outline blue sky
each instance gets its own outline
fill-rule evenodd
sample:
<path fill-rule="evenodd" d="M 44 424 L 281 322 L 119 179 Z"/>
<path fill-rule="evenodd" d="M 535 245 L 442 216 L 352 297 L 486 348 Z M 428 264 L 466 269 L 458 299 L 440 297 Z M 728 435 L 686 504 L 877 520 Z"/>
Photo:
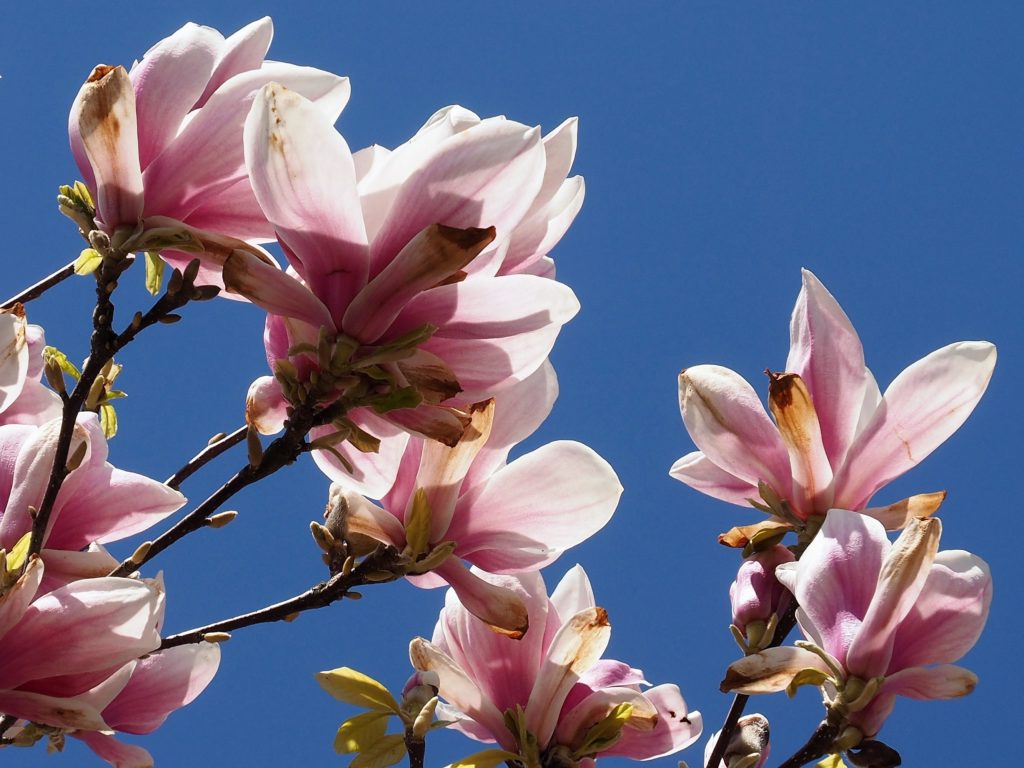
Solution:
<path fill-rule="evenodd" d="M 943 549 L 969 549 L 992 564 L 996 595 L 986 633 L 963 663 L 982 677 L 974 695 L 952 703 L 900 701 L 882 736 L 912 765 L 998 764 L 1018 720 L 1011 696 L 1022 680 L 1015 658 L 1022 584 L 1014 524 L 1021 429 L 1023 237 L 1021 148 L 1024 10 L 1015 3 L 798 4 L 614 3 L 339 3 L 183 2 L 97 7 L 68 2 L 11 5 L 0 12 L 0 90 L 7 119 L 0 124 L 5 221 L 3 295 L 8 295 L 75 256 L 82 245 L 54 205 L 55 188 L 76 178 L 66 139 L 66 113 L 82 80 L 96 63 L 129 63 L 189 19 L 229 32 L 266 13 L 276 21 L 271 57 L 348 74 L 354 94 L 338 125 L 352 147 L 403 142 L 436 108 L 453 103 L 552 129 L 570 114 L 581 117 L 576 168 L 588 181 L 583 213 L 555 252 L 560 278 L 578 293 L 583 311 L 563 332 L 553 356 L 562 389 L 552 417 L 526 447 L 565 437 L 588 443 L 613 464 L 627 492 L 608 527 L 548 569 L 549 586 L 577 561 L 584 565 L 614 626 L 609 655 L 643 668 L 652 682 L 675 681 L 713 729 L 729 706 L 717 683 L 736 652 L 729 635 L 727 593 L 737 556 L 714 543 L 718 532 L 755 516 L 692 491 L 666 476 L 672 461 L 693 449 L 677 412 L 676 377 L 682 367 L 712 362 L 732 367 L 757 385 L 764 367 L 781 368 L 788 348 L 788 318 L 806 265 L 833 291 L 860 332 L 870 366 L 883 387 L 907 364 L 954 340 L 989 339 L 1001 355 L 988 394 L 965 426 L 918 468 L 880 492 L 878 502 L 945 488 Z M 319 669 L 351 665 L 398 688 L 408 675 L 407 642 L 431 631 L 443 595 L 399 584 L 366 591 L 365 598 L 279 625 L 241 630 L 226 647 L 221 673 L 204 696 L 143 742 L 161 765 L 342 765 L 329 747 L 337 724 L 352 712 L 320 691 L 312 676 Z M 247 384 L 264 371 L 261 312 L 235 302 L 191 307 L 183 324 L 158 330 L 124 356 L 122 430 L 110 449 L 117 465 L 163 479 L 216 433 L 240 425 Z M 323 576 L 307 526 L 323 510 L 328 482 L 306 460 L 234 500 L 241 518 L 221 531 L 201 531 L 159 558 L 169 590 L 168 631 L 182 630 L 298 593 Z M 30 319 L 47 327 L 49 342 L 77 356 L 85 351 L 92 286 L 77 279 L 29 307 Z M 772 718 L 775 756 L 782 760 L 809 735 L 821 713 L 815 694 L 804 690 L 793 703 L 774 697 L 758 707 Z M 226 478 L 243 457 L 221 459 L 183 489 L 196 502 Z M 475 743 L 444 734 L 428 745 L 428 766 L 475 751 Z M 3 755 L 10 765 L 36 765 L 42 751 Z M 142 306 L 141 275 L 120 301 Z M 84 752 L 74 743 L 63 763 L 86 764 Z M 680 756 L 699 766 L 704 742 Z"/>

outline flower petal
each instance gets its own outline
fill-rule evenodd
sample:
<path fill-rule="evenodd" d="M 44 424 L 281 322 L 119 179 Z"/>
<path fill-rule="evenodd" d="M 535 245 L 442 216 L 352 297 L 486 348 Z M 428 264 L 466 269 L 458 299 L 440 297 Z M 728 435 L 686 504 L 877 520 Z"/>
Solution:
<path fill-rule="evenodd" d="M 487 482 L 479 484 L 460 498 L 447 537 L 457 541 L 456 554 L 486 570 L 494 573 L 536 569 L 553 561 L 565 550 L 593 535 L 607 523 L 616 507 L 622 488 L 612 468 L 589 447 L 571 441 L 556 441 L 521 457 L 499 471 Z"/>
<path fill-rule="evenodd" d="M 757 486 L 739 478 L 718 467 L 700 451 L 695 451 L 682 457 L 673 464 L 669 471 L 670 476 L 699 491 L 718 499 L 742 506 L 750 506 L 749 499 L 758 499 L 759 493 Z"/>
<path fill-rule="evenodd" d="M 752 387 L 736 373 L 723 367 L 712 365 L 699 365 L 684 370 L 679 376 L 679 396 L 681 413 L 688 432 L 696 445 L 713 464 L 728 473 L 755 486 L 762 481 L 768 483 L 780 495 L 788 494 L 791 483 L 788 456 L 777 429 L 768 416 Z"/>
<path fill-rule="evenodd" d="M 797 647 L 784 646 L 771 648 L 743 657 L 730 665 L 720 687 L 722 691 L 748 695 L 779 692 L 784 690 L 803 669 L 814 669 L 831 676 L 831 670 L 821 657 L 811 651 Z"/>
<path fill-rule="evenodd" d="M 197 108 L 202 106 L 221 85 L 236 74 L 260 68 L 270 46 L 273 35 L 273 24 L 271 18 L 266 16 L 243 27 L 226 39 L 223 43 L 216 64 L 202 95 L 196 103 Z"/>
<path fill-rule="evenodd" d="M 658 721 L 653 730 L 634 729 L 627 723 L 618 741 L 602 755 L 607 756 L 619 755 L 637 760 L 647 760 L 672 754 L 691 745 L 700 737 L 703 727 L 702 714 L 697 711 L 690 711 L 677 686 L 670 684 L 663 684 L 645 691 L 643 695 L 657 709 Z"/>
<path fill-rule="evenodd" d="M 853 443 L 842 470 L 836 473 L 835 505 L 860 510 L 878 489 L 916 465 L 956 431 L 971 413 L 986 389 L 996 361 L 996 348 L 988 342 L 959 342 L 935 351 L 904 370 L 887 389 L 873 418 Z"/>
<path fill-rule="evenodd" d="M 529 617 L 527 608 L 522 597 L 507 587 L 487 581 L 465 567 L 453 557 L 434 570 L 448 582 L 467 611 L 486 624 L 494 631 L 516 640 L 522 638 L 529 628 Z"/>

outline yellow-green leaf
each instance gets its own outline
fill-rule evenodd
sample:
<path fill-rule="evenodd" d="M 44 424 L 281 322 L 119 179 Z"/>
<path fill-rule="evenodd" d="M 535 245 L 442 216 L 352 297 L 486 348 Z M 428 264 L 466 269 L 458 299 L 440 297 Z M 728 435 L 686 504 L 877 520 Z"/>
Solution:
<path fill-rule="evenodd" d="M 403 735 L 393 734 L 379 739 L 374 745 L 367 750 L 362 751 L 350 764 L 349 768 L 386 768 L 399 762 L 406 755 L 406 747 Z"/>
<path fill-rule="evenodd" d="M 45 346 L 43 350 L 43 356 L 44 362 L 55 364 L 66 374 L 77 380 L 81 379 L 81 374 L 78 368 L 72 363 L 68 359 L 66 355 L 56 348 L 51 346 Z"/>
<path fill-rule="evenodd" d="M 846 768 L 846 765 L 839 754 L 834 754 L 827 757 L 823 760 L 815 764 L 815 768 Z"/>
<path fill-rule="evenodd" d="M 363 751 L 367 750 L 384 737 L 390 714 L 386 712 L 373 711 L 357 715 L 343 722 L 339 728 L 334 743 L 334 750 L 339 754 L 345 754 Z"/>
<path fill-rule="evenodd" d="M 520 756 L 514 753 L 498 749 L 489 749 L 474 754 L 456 761 L 451 764 L 449 768 L 494 768 L 510 760 L 519 760 Z"/>
<path fill-rule="evenodd" d="M 104 404 L 100 406 L 100 419 L 102 429 L 106 438 L 111 439 L 117 434 L 118 428 L 118 421 L 115 409 L 111 404 Z"/>
<path fill-rule="evenodd" d="M 9 572 L 14 572 L 21 569 L 24 564 L 28 554 L 31 540 L 31 530 L 21 537 L 12 549 L 6 555 L 6 567 Z"/>
<path fill-rule="evenodd" d="M 162 285 L 164 272 L 166 264 L 157 252 L 147 251 L 145 254 L 145 283 L 147 291 L 152 295 L 156 295 L 160 292 Z"/>
<path fill-rule="evenodd" d="M 786 692 L 788 696 L 793 697 L 800 686 L 807 685 L 818 687 L 828 680 L 829 676 L 821 670 L 812 668 L 805 668 L 798 671 L 786 688 Z"/>
<path fill-rule="evenodd" d="M 99 252 L 92 248 L 88 248 L 83 250 L 74 263 L 74 270 L 77 275 L 87 275 L 92 273 L 101 265 L 103 258 Z"/>
<path fill-rule="evenodd" d="M 355 706 L 374 711 L 400 713 L 399 707 L 391 693 L 379 682 L 351 668 L 343 667 L 318 673 L 317 679 L 322 688 L 335 698 Z"/>

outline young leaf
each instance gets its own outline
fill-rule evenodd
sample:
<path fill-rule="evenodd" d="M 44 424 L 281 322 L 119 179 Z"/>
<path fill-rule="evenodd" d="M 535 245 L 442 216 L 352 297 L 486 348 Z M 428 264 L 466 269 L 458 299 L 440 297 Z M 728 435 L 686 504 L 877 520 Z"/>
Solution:
<path fill-rule="evenodd" d="M 160 256 L 158 252 L 148 251 L 145 254 L 145 283 L 147 291 L 154 296 L 159 293 L 162 286 L 164 272 L 166 264 Z"/>
<path fill-rule="evenodd" d="M 399 762 L 406 755 L 406 747 L 403 735 L 394 734 L 383 737 L 367 750 L 362 751 L 350 764 L 349 768 L 386 768 Z"/>
<path fill-rule="evenodd" d="M 334 749 L 337 754 L 344 754 L 366 751 L 385 736 L 389 712 L 372 711 L 357 715 L 343 722 L 339 728 L 334 743 Z"/>
<path fill-rule="evenodd" d="M 342 667 L 333 670 L 317 673 L 317 679 L 322 688 L 335 698 L 355 706 L 377 712 L 387 712 L 400 713 L 398 705 L 391 693 L 379 682 L 351 668 Z"/>

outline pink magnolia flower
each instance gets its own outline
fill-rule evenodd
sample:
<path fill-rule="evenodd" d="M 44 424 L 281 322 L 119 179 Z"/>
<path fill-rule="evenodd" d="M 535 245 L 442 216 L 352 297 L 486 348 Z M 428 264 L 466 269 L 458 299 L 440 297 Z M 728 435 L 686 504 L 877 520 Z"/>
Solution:
<path fill-rule="evenodd" d="M 146 227 L 165 227 L 177 222 L 242 240 L 271 240 L 274 235 L 251 191 L 243 157 L 242 128 L 255 94 L 266 82 L 280 82 L 312 99 L 328 121 L 336 120 L 351 93 L 347 79 L 320 70 L 264 60 L 274 32 L 271 20 L 265 17 L 244 27 L 226 39 L 214 29 L 190 23 L 157 44 L 127 74 L 122 68 L 98 67 L 79 92 L 69 117 L 69 135 L 74 158 L 95 200 L 98 220 L 109 234 L 123 227 L 130 232 L 142 221 Z M 221 286 L 218 260 L 204 259 L 201 280 Z M 166 260 L 181 266 L 195 256 L 165 251 Z"/>
<path fill-rule="evenodd" d="M 42 372 L 42 350 L 45 345 L 44 331 L 40 326 L 28 324 L 22 307 L 18 304 L 13 310 L 0 310 L 0 424 L 26 424 L 37 425 L 61 416 L 61 403 L 59 397 L 40 383 Z"/>
<path fill-rule="evenodd" d="M 409 431 L 454 444 L 466 426 L 465 416 L 449 407 L 482 401 L 532 374 L 546 358 L 562 325 L 576 313 L 579 304 L 569 287 L 529 274 L 496 274 L 516 232 L 531 212 L 545 188 L 548 151 L 561 160 L 554 176 L 564 176 L 565 156 L 561 140 L 544 145 L 538 129 L 502 119 L 480 120 L 460 131 L 445 129 L 443 120 L 401 149 L 359 184 L 355 162 L 343 138 L 309 101 L 283 87 L 270 84 L 257 97 L 245 129 L 246 156 L 254 190 L 295 273 L 291 279 L 241 252 L 225 266 L 226 279 L 270 313 L 265 336 L 268 362 L 280 377 L 280 360 L 287 360 L 303 389 L 336 374 L 341 380 L 335 390 L 317 391 L 325 404 L 342 396 L 352 377 L 334 372 L 333 362 L 339 356 L 355 374 L 375 364 L 391 388 L 413 387 L 423 399 L 419 406 L 391 408 L 348 407 L 346 418 L 382 442 L 377 453 L 365 453 L 345 442 L 335 446 L 341 460 L 326 451 L 317 453 L 317 463 L 331 478 L 355 483 L 361 492 L 379 499 L 391 486 Z M 279 381 L 265 376 L 250 389 L 249 420 L 266 434 L 281 429 L 287 406 Z M 338 427 L 326 426 L 316 436 L 336 432 Z M 534 255 L 542 245 L 523 246 Z"/>
<path fill-rule="evenodd" d="M 474 406 L 466 435 L 452 448 L 435 441 L 409 440 L 396 482 L 379 506 L 338 483 L 331 493 L 346 499 L 348 531 L 395 547 L 415 557 L 421 557 L 450 542 L 453 555 L 430 573 L 411 579 L 417 586 L 436 587 L 446 583 L 452 587 L 467 610 L 497 629 L 520 637 L 528 627 L 527 610 L 518 597 L 465 568 L 458 560 L 465 560 L 486 572 L 506 574 L 538 569 L 556 560 L 562 552 L 593 535 L 609 521 L 622 490 L 614 471 L 601 457 L 584 445 L 569 441 L 555 441 L 506 464 L 510 448 L 533 432 L 549 412 L 557 390 L 553 372 L 547 364 L 526 381 L 496 399 Z"/>
<path fill-rule="evenodd" d="M 917 464 L 956 431 L 972 411 L 987 387 L 996 359 L 996 348 L 988 342 L 960 342 L 941 348 L 906 368 L 882 394 L 864 363 L 864 352 L 855 330 L 834 298 L 810 271 L 804 270 L 802 287 L 791 321 L 791 347 L 784 374 L 772 374 L 769 401 L 775 422 L 770 419 L 751 385 L 731 370 L 710 364 L 688 368 L 680 376 L 679 392 L 683 422 L 699 450 L 678 459 L 669 474 L 710 496 L 741 505 L 759 497 L 758 482 L 767 483 L 801 519 L 824 514 L 831 506 L 877 514 L 891 528 L 899 528 L 909 517 L 906 506 L 884 510 L 864 510 L 876 491 Z"/>
<path fill-rule="evenodd" d="M 116 768 L 152 768 L 154 762 L 148 751 L 141 747 L 119 741 L 111 731 L 135 734 L 148 734 L 157 729 L 172 712 L 192 702 L 212 681 L 220 663 L 220 649 L 218 644 L 204 642 L 192 645 L 180 646 L 149 655 L 126 666 L 129 675 L 116 695 L 102 710 L 101 715 L 108 728 L 104 730 L 78 730 L 70 734 L 83 741 L 100 757 Z"/>
<path fill-rule="evenodd" d="M 505 576 L 478 575 L 492 584 L 517 593 L 529 609 L 531 631 L 519 642 L 493 632 L 464 608 L 453 589 L 449 591 L 431 642 L 416 637 L 410 645 L 410 658 L 416 670 L 437 672 L 441 697 L 448 703 L 439 707 L 438 717 L 455 722 L 450 726 L 479 741 L 496 742 L 502 749 L 522 757 L 526 765 L 537 766 L 543 754 L 550 760 L 555 753 L 583 765 L 598 757 L 618 755 L 634 759 L 649 759 L 677 752 L 698 739 L 703 724 L 699 712 L 690 712 L 676 685 L 664 684 L 642 691 L 643 673 L 621 662 L 601 658 L 611 635 L 606 611 L 596 606 L 586 573 L 578 565 L 569 571 L 549 598 L 539 573 Z"/>
<path fill-rule="evenodd" d="M 800 669 L 817 669 L 830 697 L 827 704 L 867 738 L 879 732 L 898 695 L 919 699 L 942 699 L 963 696 L 973 691 L 978 678 L 970 671 L 951 664 L 975 645 L 987 619 L 992 593 L 990 572 L 984 560 L 964 551 L 937 551 L 942 527 L 938 518 L 914 519 L 892 545 L 879 521 L 853 512 L 835 509 L 829 512 L 819 533 L 798 562 L 778 566 L 777 576 L 794 594 L 800 606 L 796 614 L 802 631 L 818 651 L 801 648 L 773 648 L 732 664 L 728 681 L 732 690 L 757 693 L 783 689 Z"/>
<path fill-rule="evenodd" d="M 0 711 L 19 719 L 65 729 L 107 730 L 108 726 L 101 712 L 128 679 L 118 672 L 126 664 L 156 649 L 160 642 L 158 627 L 163 615 L 164 597 L 161 583 L 110 577 L 78 580 L 47 593 L 40 593 L 45 563 L 34 557 L 14 584 L 7 583 L 0 598 Z"/>
<path fill-rule="evenodd" d="M 43 556 L 47 563 L 47 590 L 57 585 L 51 579 L 66 579 L 109 572 L 116 563 L 108 554 L 90 545 L 117 541 L 144 530 L 180 508 L 185 502 L 185 497 L 177 491 L 141 475 L 117 469 L 107 462 L 107 443 L 94 413 L 79 415 L 72 440 L 70 455 L 83 450 L 81 462 L 65 479 L 53 508 L 44 541 Z M 9 551 L 32 527 L 31 508 L 39 509 L 48 483 L 60 428 L 60 420 L 56 419 L 40 427 L 17 425 L 0 425 L 0 545 Z"/>

